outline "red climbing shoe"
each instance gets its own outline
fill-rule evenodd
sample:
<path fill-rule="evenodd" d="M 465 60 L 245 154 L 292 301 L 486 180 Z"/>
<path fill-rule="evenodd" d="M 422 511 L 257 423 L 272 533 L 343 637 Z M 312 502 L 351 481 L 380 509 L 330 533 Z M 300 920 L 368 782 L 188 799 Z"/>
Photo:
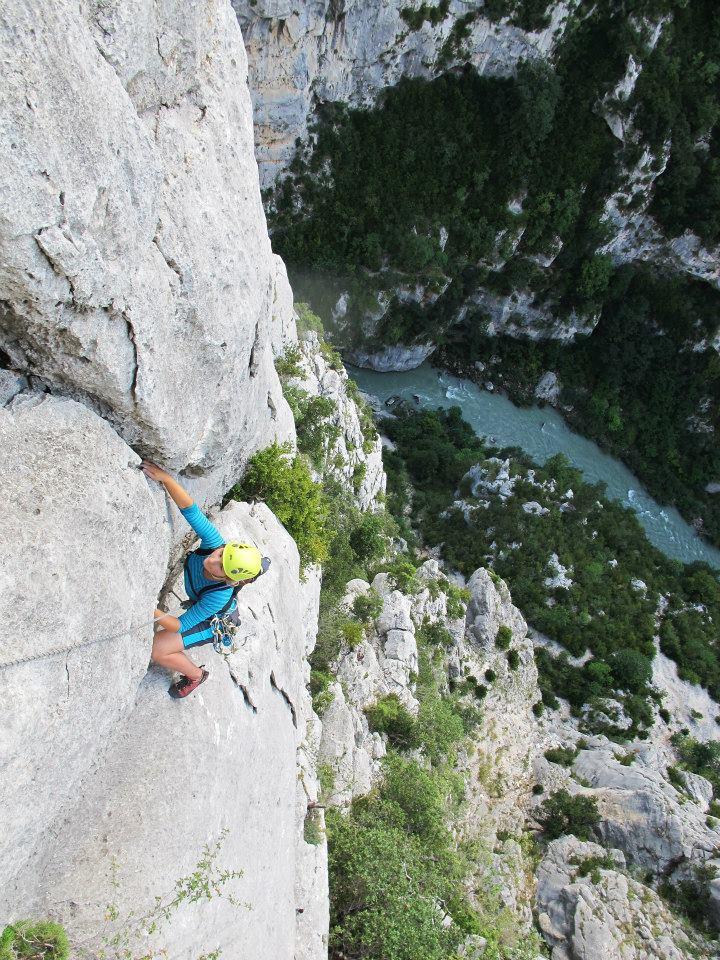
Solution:
<path fill-rule="evenodd" d="M 177 699 L 186 697 L 190 694 L 202 683 L 206 680 L 209 675 L 209 671 L 205 670 L 201 664 L 202 673 L 200 678 L 193 680 L 186 676 L 182 676 L 179 680 L 170 686 L 168 692 L 171 697 Z"/>

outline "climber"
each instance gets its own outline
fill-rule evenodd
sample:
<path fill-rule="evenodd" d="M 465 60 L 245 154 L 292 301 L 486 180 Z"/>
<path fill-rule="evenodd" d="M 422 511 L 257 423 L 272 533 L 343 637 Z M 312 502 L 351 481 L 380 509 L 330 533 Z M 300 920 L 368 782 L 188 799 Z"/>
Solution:
<path fill-rule="evenodd" d="M 243 587 L 255 581 L 269 567 L 269 560 L 262 557 L 256 546 L 238 542 L 225 543 L 219 532 L 180 484 L 165 471 L 149 461 L 143 461 L 141 467 L 146 476 L 162 485 L 200 539 L 200 548 L 187 555 L 184 568 L 185 589 L 192 604 L 179 619 L 156 608 L 155 617 L 160 628 L 155 634 L 151 655 L 154 662 L 183 675 L 167 691 L 174 698 L 184 698 L 194 691 L 210 674 L 203 666 L 197 667 L 184 652 L 188 648 L 212 642 L 215 635 L 211 622 L 214 616 L 230 614 L 236 609 L 236 594 Z"/>

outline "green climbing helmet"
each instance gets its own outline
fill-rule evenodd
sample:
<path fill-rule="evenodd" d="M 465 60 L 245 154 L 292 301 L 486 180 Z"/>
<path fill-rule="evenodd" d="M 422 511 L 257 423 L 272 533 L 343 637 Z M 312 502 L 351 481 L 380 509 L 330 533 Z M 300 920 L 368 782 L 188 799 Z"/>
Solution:
<path fill-rule="evenodd" d="M 227 577 L 236 582 L 253 578 L 261 572 L 262 566 L 262 555 L 256 547 L 250 544 L 234 541 L 226 544 L 222 556 L 223 569 Z"/>

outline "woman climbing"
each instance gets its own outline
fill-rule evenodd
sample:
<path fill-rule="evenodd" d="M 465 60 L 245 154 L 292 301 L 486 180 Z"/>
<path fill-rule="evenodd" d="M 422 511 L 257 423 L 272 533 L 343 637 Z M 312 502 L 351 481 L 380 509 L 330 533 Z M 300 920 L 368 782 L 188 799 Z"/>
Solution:
<path fill-rule="evenodd" d="M 194 691 L 210 674 L 203 666 L 197 667 L 184 652 L 188 648 L 211 642 L 215 636 L 211 621 L 215 616 L 231 614 L 236 608 L 236 594 L 243 587 L 257 579 L 269 567 L 269 560 L 262 557 L 256 546 L 239 542 L 226 543 L 216 528 L 202 512 L 185 489 L 165 471 L 149 461 L 143 461 L 141 468 L 148 477 L 162 485 L 200 539 L 200 547 L 186 556 L 184 568 L 185 589 L 192 604 L 179 619 L 156 608 L 155 617 L 160 629 L 155 634 L 151 656 L 155 663 L 182 674 L 181 678 L 171 685 L 168 691 L 173 698 L 184 698 Z"/>

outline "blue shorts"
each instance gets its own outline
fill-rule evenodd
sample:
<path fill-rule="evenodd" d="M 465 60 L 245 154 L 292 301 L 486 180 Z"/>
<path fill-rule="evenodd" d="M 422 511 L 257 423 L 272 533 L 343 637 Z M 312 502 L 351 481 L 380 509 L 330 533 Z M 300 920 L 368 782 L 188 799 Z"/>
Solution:
<path fill-rule="evenodd" d="M 214 636 L 209 620 L 204 620 L 199 623 L 185 632 L 181 633 L 184 648 L 188 648 L 204 644 L 212 641 Z"/>

